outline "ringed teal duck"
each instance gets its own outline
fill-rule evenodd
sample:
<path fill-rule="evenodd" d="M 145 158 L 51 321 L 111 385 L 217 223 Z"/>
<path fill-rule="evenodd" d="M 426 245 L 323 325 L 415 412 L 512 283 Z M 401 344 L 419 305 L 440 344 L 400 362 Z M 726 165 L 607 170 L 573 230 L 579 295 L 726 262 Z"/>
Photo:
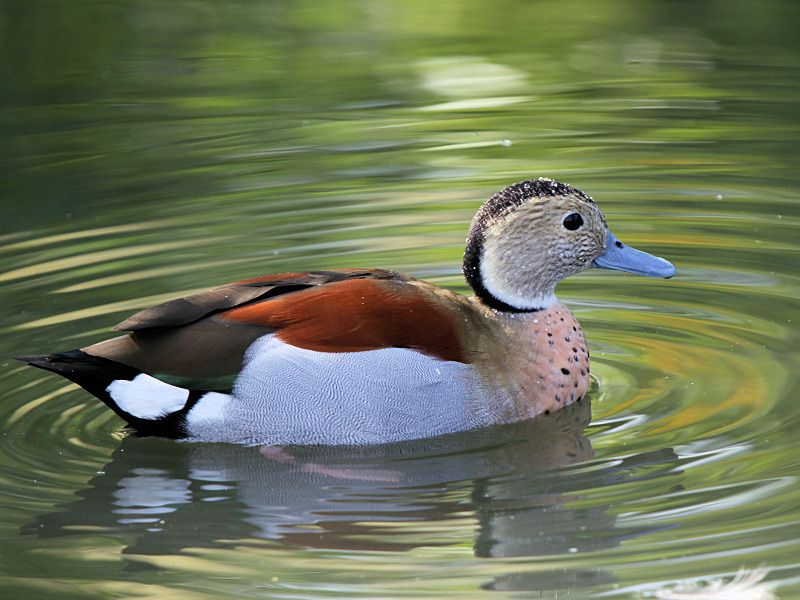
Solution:
<path fill-rule="evenodd" d="M 140 434 L 165 436 L 193 441 L 218 441 L 248 444 L 374 444 L 420 438 L 535 417 L 581 400 L 589 387 L 589 351 L 578 321 L 554 296 L 554 287 L 564 278 L 593 266 L 667 278 L 676 272 L 670 262 L 624 245 L 611 233 L 594 199 L 577 189 L 544 177 L 511 185 L 484 202 L 471 224 L 463 264 L 465 278 L 476 294 L 470 298 L 395 271 L 357 269 L 276 274 L 244 280 L 140 311 L 114 328 L 127 334 L 73 351 L 20 358 L 31 365 L 54 372 L 78 384 L 105 403 Z"/>

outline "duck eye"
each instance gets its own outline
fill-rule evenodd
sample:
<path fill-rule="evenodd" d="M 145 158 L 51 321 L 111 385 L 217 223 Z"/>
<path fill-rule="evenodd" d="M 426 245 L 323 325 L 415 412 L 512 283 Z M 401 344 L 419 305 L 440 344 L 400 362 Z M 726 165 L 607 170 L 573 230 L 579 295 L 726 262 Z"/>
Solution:
<path fill-rule="evenodd" d="M 582 217 L 579 213 L 571 213 L 564 218 L 563 222 L 563 226 L 567 229 L 571 231 L 575 231 L 583 225 L 584 221 Z"/>

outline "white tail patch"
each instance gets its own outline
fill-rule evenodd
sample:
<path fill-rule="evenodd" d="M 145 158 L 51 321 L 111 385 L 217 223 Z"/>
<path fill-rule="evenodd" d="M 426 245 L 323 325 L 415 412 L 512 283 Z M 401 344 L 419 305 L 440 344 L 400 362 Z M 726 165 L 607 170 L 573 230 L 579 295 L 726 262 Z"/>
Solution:
<path fill-rule="evenodd" d="M 180 410 L 185 404 L 189 395 L 189 390 L 168 384 L 146 374 L 141 373 L 132 380 L 114 380 L 106 389 L 110 396 L 122 410 L 137 418 L 146 419 L 157 419 L 167 414 Z"/>

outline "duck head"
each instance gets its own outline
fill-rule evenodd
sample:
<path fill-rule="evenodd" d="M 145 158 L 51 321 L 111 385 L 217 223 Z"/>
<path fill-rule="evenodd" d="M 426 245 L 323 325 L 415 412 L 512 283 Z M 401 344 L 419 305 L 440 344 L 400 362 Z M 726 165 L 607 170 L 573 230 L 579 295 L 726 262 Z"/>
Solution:
<path fill-rule="evenodd" d="M 554 290 L 559 281 L 568 276 L 592 267 L 620 270 L 647 276 L 670 278 L 675 274 L 675 267 L 668 261 L 625 245 L 611 233 L 601 212 L 591 197 L 571 186 L 546 178 L 516 183 L 497 193 L 482 205 L 471 224 L 463 265 L 464 275 L 480 300 L 489 307 L 505 312 L 531 312 L 547 307 L 555 301 Z"/>

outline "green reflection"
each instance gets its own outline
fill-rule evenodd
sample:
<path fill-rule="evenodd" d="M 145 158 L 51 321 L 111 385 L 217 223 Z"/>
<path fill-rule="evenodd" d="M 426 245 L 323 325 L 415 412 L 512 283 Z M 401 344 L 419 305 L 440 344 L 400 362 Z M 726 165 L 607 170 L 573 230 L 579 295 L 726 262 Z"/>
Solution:
<path fill-rule="evenodd" d="M 222 283 L 268 272 L 375 266 L 405 270 L 466 293 L 458 270 L 467 223 L 484 197 L 515 180 L 547 174 L 593 193 L 620 239 L 674 261 L 680 274 L 667 284 L 596 272 L 570 279 L 558 291 L 583 323 L 593 355 L 595 421 L 546 432 L 540 424 L 451 448 L 402 448 L 407 456 L 302 457 L 329 470 L 302 478 L 251 449 L 194 447 L 120 436 L 118 421 L 90 398 L 52 378 L 0 361 L 0 596 L 19 598 L 286 596 L 479 595 L 489 590 L 571 595 L 656 588 L 687 577 L 732 574 L 741 566 L 767 565 L 782 597 L 798 595 L 797 371 L 799 93 L 798 4 L 790 2 L 388 2 L 0 1 L 0 355 L 85 345 L 136 308 Z M 411 483 L 336 479 L 329 463 L 427 477 Z"/>

